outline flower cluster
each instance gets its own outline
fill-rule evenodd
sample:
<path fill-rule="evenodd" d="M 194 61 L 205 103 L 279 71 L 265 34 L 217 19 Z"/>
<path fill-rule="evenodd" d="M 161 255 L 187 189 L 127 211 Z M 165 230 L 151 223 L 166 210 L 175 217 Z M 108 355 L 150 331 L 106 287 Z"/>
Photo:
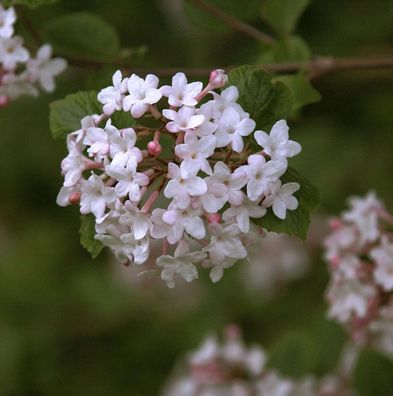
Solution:
<path fill-rule="evenodd" d="M 281 375 L 274 369 L 266 367 L 267 356 L 264 350 L 258 346 L 247 348 L 242 341 L 240 331 L 236 326 L 232 325 L 225 330 L 223 342 L 219 342 L 215 337 L 208 337 L 197 350 L 190 354 L 183 365 L 181 372 L 176 373 L 164 392 L 164 396 L 337 396 L 349 396 L 353 395 L 344 378 L 337 374 L 328 375 L 319 380 L 312 375 L 308 375 L 300 379 L 292 379 Z"/>
<path fill-rule="evenodd" d="M 103 105 L 103 114 L 86 116 L 81 122 L 81 128 L 69 134 L 67 142 L 68 153 L 61 166 L 65 180 L 57 201 L 59 205 L 65 206 L 71 203 L 78 203 L 82 214 L 94 214 L 96 223 L 96 239 L 111 248 L 119 262 L 141 264 L 149 260 L 151 241 L 160 240 L 162 245 L 156 263 L 161 272 L 161 278 L 172 288 L 175 284 L 175 277 L 181 277 L 188 283 L 198 277 L 197 265 L 210 269 L 210 277 L 215 283 L 222 277 L 224 269 L 232 266 L 236 261 L 248 257 L 247 248 L 258 239 L 262 231 L 249 220 L 262 218 L 270 210 L 280 219 L 285 219 L 287 210 L 296 210 L 299 201 L 293 194 L 301 187 L 295 182 L 282 184 L 280 178 L 287 170 L 289 158 L 299 153 L 302 146 L 288 138 L 288 126 L 284 120 L 277 121 L 270 133 L 255 130 L 256 124 L 238 102 L 239 92 L 235 86 L 229 86 L 218 93 L 213 91 L 227 84 L 227 77 L 223 70 L 214 70 L 210 76 L 209 82 L 204 88 L 202 82 L 188 82 L 183 72 L 172 77 L 172 85 L 159 86 L 159 79 L 151 73 L 144 79 L 134 74 L 124 79 L 119 70 L 113 75 L 113 85 L 100 91 L 97 98 Z M 128 113 L 130 126 L 119 130 L 113 120 L 117 112 Z"/>
<path fill-rule="evenodd" d="M 355 197 L 350 200 L 350 209 L 344 212 L 340 218 L 332 219 L 330 223 L 332 232 L 325 241 L 326 252 L 325 257 L 329 264 L 331 279 L 327 292 L 327 296 L 330 306 L 329 316 L 344 324 L 356 342 L 371 345 L 393 357 L 393 238 L 390 229 L 393 224 L 393 217 L 385 208 L 383 204 L 373 193 L 369 193 L 365 198 Z"/>
<path fill-rule="evenodd" d="M 46 44 L 42 45 L 38 50 L 35 58 L 31 56 L 27 48 L 23 47 L 23 38 L 14 34 L 14 25 L 16 21 L 16 14 L 13 6 L 5 10 L 0 3 L 0 106 L 5 106 L 11 101 L 21 96 L 26 95 L 36 96 L 38 93 L 37 82 L 45 92 L 52 92 L 55 87 L 54 77 L 61 73 L 66 67 L 66 61 L 61 58 L 52 58 L 52 49 L 50 45 Z"/>

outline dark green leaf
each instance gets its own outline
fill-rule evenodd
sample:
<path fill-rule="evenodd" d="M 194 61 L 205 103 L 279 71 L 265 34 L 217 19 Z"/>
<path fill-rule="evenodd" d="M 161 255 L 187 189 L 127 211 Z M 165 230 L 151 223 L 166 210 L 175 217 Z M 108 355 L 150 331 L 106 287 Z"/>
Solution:
<path fill-rule="evenodd" d="M 63 99 L 55 101 L 50 104 L 50 128 L 54 138 L 65 138 L 70 133 L 80 128 L 81 123 L 81 119 L 87 115 L 96 114 L 102 114 L 102 108 L 100 104 L 97 100 L 97 93 L 94 91 L 87 91 L 85 92 L 81 91 L 74 94 L 68 95 Z"/>
<path fill-rule="evenodd" d="M 281 177 L 282 183 L 296 182 L 300 184 L 300 190 L 295 193 L 295 195 L 299 202 L 299 207 L 293 211 L 287 211 L 287 215 L 285 220 L 281 220 L 275 216 L 271 209 L 269 209 L 267 215 L 260 219 L 254 219 L 254 222 L 269 231 L 273 231 L 297 236 L 303 239 L 306 238 L 310 220 L 310 213 L 314 212 L 318 207 L 321 200 L 321 196 L 318 190 L 305 178 L 301 176 L 292 168 L 288 168 L 287 172 Z"/>
<path fill-rule="evenodd" d="M 91 254 L 92 258 L 96 258 L 100 253 L 102 251 L 103 247 L 102 243 L 95 239 L 94 237 L 96 233 L 95 228 L 95 219 L 93 215 L 81 215 L 80 237 L 80 241 L 82 246 Z"/>
<path fill-rule="evenodd" d="M 31 8 L 36 8 L 43 5 L 48 5 L 56 3 L 59 0 L 4 0 L 6 1 L 2 1 L 3 6 L 9 7 L 7 6 L 22 5 L 27 6 Z"/>
<path fill-rule="evenodd" d="M 242 66 L 232 70 L 229 74 L 229 84 L 237 86 L 239 90 L 239 102 L 245 111 L 249 113 L 251 118 L 256 122 L 256 129 L 269 129 L 274 123 L 280 119 L 288 117 L 292 110 L 293 102 L 292 95 L 289 89 L 281 82 L 272 82 L 271 75 L 265 71 L 253 66 Z"/>
<path fill-rule="evenodd" d="M 284 83 L 290 90 L 293 96 L 294 102 L 294 111 L 295 111 L 309 104 L 317 102 L 321 100 L 321 96 L 319 92 L 312 86 L 310 82 L 300 75 L 280 75 L 275 78 L 276 81 L 280 81 Z"/>
<path fill-rule="evenodd" d="M 46 38 L 53 46 L 57 52 L 67 56 L 76 57 L 83 59 L 115 59 L 119 54 L 120 47 L 118 34 L 114 28 L 104 20 L 96 15 L 85 12 L 79 12 L 61 16 L 52 20 L 46 27 Z"/>
<path fill-rule="evenodd" d="M 262 4 L 261 12 L 264 20 L 274 29 L 280 33 L 291 33 L 296 27 L 298 20 L 310 2 L 310 0 L 264 0 Z"/>
<path fill-rule="evenodd" d="M 393 396 L 393 362 L 387 358 L 375 352 L 369 351 L 363 351 L 360 356 L 354 373 L 354 378 L 355 386 L 358 392 L 359 396 Z"/>
<path fill-rule="evenodd" d="M 259 57 L 258 62 L 263 63 L 270 63 L 293 62 L 307 62 L 311 57 L 311 52 L 308 46 L 304 40 L 297 36 L 291 36 L 277 41 L 271 46 L 262 51 L 262 55 Z"/>

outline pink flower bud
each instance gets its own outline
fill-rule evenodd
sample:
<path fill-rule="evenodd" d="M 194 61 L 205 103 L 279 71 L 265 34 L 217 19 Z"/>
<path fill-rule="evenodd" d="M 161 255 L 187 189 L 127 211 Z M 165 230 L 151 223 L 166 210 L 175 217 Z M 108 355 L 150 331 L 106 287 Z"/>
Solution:
<path fill-rule="evenodd" d="M 338 267 L 340 263 L 340 258 L 338 256 L 334 256 L 329 259 L 329 263 L 332 268 L 334 269 L 338 268 Z"/>
<path fill-rule="evenodd" d="M 209 224 L 214 223 L 221 223 L 221 215 L 218 213 L 211 213 L 207 214 L 206 218 Z"/>
<path fill-rule="evenodd" d="M 0 108 L 5 107 L 10 103 L 10 100 L 8 96 L 4 95 L 0 95 Z"/>
<path fill-rule="evenodd" d="M 72 204 L 78 204 L 80 201 L 81 193 L 79 192 L 74 192 L 70 194 L 69 201 Z"/>
<path fill-rule="evenodd" d="M 334 230 L 338 230 L 338 229 L 342 228 L 343 224 L 340 218 L 333 218 L 329 220 L 329 228 L 334 231 Z"/>
<path fill-rule="evenodd" d="M 150 156 L 155 156 L 159 155 L 162 151 L 162 146 L 156 141 L 150 141 L 147 146 L 147 150 Z"/>
<path fill-rule="evenodd" d="M 222 69 L 215 69 L 217 70 L 213 70 L 210 74 L 209 83 L 212 89 L 215 89 L 223 87 L 228 81 L 228 77 L 224 70 Z"/>

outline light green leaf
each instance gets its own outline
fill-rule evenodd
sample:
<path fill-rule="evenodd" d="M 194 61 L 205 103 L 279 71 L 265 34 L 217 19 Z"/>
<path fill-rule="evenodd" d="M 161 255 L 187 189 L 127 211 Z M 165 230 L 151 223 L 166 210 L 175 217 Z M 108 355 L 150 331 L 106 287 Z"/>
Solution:
<path fill-rule="evenodd" d="M 264 49 L 261 55 L 258 60 L 258 62 L 263 63 L 270 63 L 293 62 L 306 62 L 311 59 L 311 52 L 308 46 L 305 41 L 301 38 L 297 36 L 291 36 L 280 40 L 276 41 L 273 46 Z"/>
<path fill-rule="evenodd" d="M 261 9 L 262 18 L 274 29 L 279 33 L 286 34 L 293 32 L 296 27 L 298 21 L 302 14 L 309 4 L 311 0 L 264 0 Z"/>
<path fill-rule="evenodd" d="M 281 220 L 275 216 L 271 209 L 269 209 L 267 215 L 260 219 L 253 219 L 254 222 L 267 230 L 296 236 L 302 239 L 305 239 L 307 235 L 307 231 L 310 223 L 310 214 L 317 209 L 321 200 L 321 195 L 317 189 L 305 178 L 300 175 L 293 168 L 288 168 L 287 172 L 281 177 L 282 183 L 296 182 L 300 184 L 300 190 L 294 194 L 297 198 L 299 202 L 299 206 L 295 211 L 288 210 L 287 215 L 285 220 Z"/>
<path fill-rule="evenodd" d="M 120 47 L 119 38 L 115 29 L 103 19 L 93 14 L 85 12 L 79 12 L 61 16 L 50 21 L 45 30 L 46 35 L 46 39 L 55 49 L 59 53 L 66 56 L 77 57 L 83 59 L 89 59 L 110 60 L 115 58 L 119 55 Z"/>
<path fill-rule="evenodd" d="M 31 8 L 36 8 L 44 5 L 48 5 L 56 3 L 59 0 L 8 0 L 2 1 L 3 6 L 8 7 L 8 6 L 21 5 L 27 6 Z"/>
<path fill-rule="evenodd" d="M 277 121 L 283 118 L 287 118 L 292 111 L 293 103 L 292 95 L 289 89 L 281 82 L 272 82 L 271 75 L 265 71 L 253 66 L 242 66 L 232 70 L 229 74 L 229 85 L 235 85 L 239 91 L 239 102 L 245 111 L 249 113 L 251 118 L 256 122 L 256 129 L 268 129 Z"/>
<path fill-rule="evenodd" d="M 93 215 L 81 215 L 81 224 L 79 232 L 80 232 L 80 241 L 82 246 L 91 254 L 92 258 L 96 258 L 100 253 L 102 251 L 103 247 L 102 243 L 94 238 L 96 233 L 95 228 L 95 219 Z"/>
<path fill-rule="evenodd" d="M 354 378 L 355 386 L 359 396 L 392 396 L 393 392 L 393 362 L 389 359 L 375 352 L 365 350 L 360 355 L 354 374 Z"/>
<path fill-rule="evenodd" d="M 49 118 L 51 131 L 54 138 L 65 138 L 70 133 L 80 128 L 81 119 L 87 115 L 96 114 L 102 114 L 102 107 L 97 100 L 97 93 L 94 91 L 81 91 L 74 94 L 67 95 L 64 99 L 56 100 L 50 104 L 50 113 Z"/>
<path fill-rule="evenodd" d="M 294 111 L 295 111 L 309 104 L 317 102 L 321 100 L 321 96 L 319 92 L 314 88 L 308 80 L 306 80 L 304 76 L 300 75 L 282 75 L 275 77 L 274 81 L 280 81 L 284 83 L 290 90 L 293 96 L 294 102 Z"/>

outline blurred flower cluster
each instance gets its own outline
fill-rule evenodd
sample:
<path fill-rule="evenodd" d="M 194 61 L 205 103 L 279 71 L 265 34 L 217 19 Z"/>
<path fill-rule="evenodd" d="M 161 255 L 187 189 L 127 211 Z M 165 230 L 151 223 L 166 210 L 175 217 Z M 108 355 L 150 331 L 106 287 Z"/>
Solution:
<path fill-rule="evenodd" d="M 86 116 L 81 122 L 81 128 L 69 134 L 67 142 L 68 153 L 61 166 L 65 180 L 57 201 L 59 205 L 80 204 L 81 214 L 94 214 L 96 238 L 111 249 L 120 263 L 144 264 L 150 256 L 151 239 L 161 241 L 161 251 L 155 263 L 161 270 L 161 278 L 172 288 L 178 276 L 188 282 L 198 278 L 197 265 L 210 269 L 210 277 L 213 282 L 220 280 L 224 270 L 248 255 L 248 248 L 259 241 L 263 230 L 252 223 L 250 219 L 261 218 L 269 212 L 281 219 L 286 220 L 287 210 L 296 210 L 299 200 L 293 195 L 301 186 L 297 183 L 291 182 L 283 184 L 280 178 L 288 169 L 288 159 L 301 152 L 301 145 L 289 139 L 287 123 L 283 120 L 277 121 L 269 134 L 263 131 L 255 131 L 256 124 L 238 102 L 239 92 L 235 86 L 229 86 L 217 94 L 214 90 L 225 86 L 228 78 L 223 70 L 214 70 L 210 76 L 209 82 L 204 88 L 202 82 L 188 82 L 184 73 L 177 73 L 172 80 L 172 85 L 159 87 L 159 79 L 151 73 L 144 79 L 134 74 L 124 79 L 119 70 L 113 75 L 113 85 L 100 91 L 97 98 L 103 105 L 103 113 Z M 118 129 L 112 116 L 119 112 L 127 113 L 131 127 Z M 165 101 L 162 109 L 157 105 L 164 97 Z M 209 95 L 213 96 L 211 100 L 201 101 Z M 155 122 L 155 126 L 146 126 L 148 122 Z M 164 150 L 162 142 L 170 142 Z"/>
<path fill-rule="evenodd" d="M 28 49 L 23 46 L 23 38 L 14 34 L 14 25 L 17 19 L 14 7 L 5 9 L 0 3 L 0 106 L 5 106 L 11 101 L 21 96 L 25 95 L 38 96 L 38 90 L 37 85 L 38 83 L 45 92 L 52 92 L 55 88 L 54 77 L 64 71 L 67 64 L 65 60 L 61 58 L 52 58 L 52 47 L 48 44 L 42 45 L 38 50 L 35 57 L 32 57 Z"/>
<path fill-rule="evenodd" d="M 327 298 L 330 305 L 329 316 L 340 322 L 347 328 L 354 340 L 362 344 L 369 345 L 393 357 L 393 236 L 391 229 L 393 222 L 393 215 L 386 210 L 383 203 L 372 192 L 364 197 L 354 197 L 350 199 L 350 209 L 344 212 L 341 217 L 332 219 L 330 223 L 332 231 L 325 241 L 326 252 L 325 257 L 329 264 L 331 279 L 327 292 Z"/>
<path fill-rule="evenodd" d="M 215 337 L 209 336 L 197 350 L 190 353 L 183 364 L 174 374 L 163 394 L 167 396 L 339 396 L 349 396 L 353 395 L 346 380 L 346 374 L 344 368 L 342 373 L 332 374 L 319 379 L 311 375 L 296 380 L 280 375 L 275 369 L 267 367 L 267 354 L 260 346 L 246 347 L 241 337 L 240 329 L 236 326 L 230 325 L 225 329 L 223 342 L 218 341 Z"/>

